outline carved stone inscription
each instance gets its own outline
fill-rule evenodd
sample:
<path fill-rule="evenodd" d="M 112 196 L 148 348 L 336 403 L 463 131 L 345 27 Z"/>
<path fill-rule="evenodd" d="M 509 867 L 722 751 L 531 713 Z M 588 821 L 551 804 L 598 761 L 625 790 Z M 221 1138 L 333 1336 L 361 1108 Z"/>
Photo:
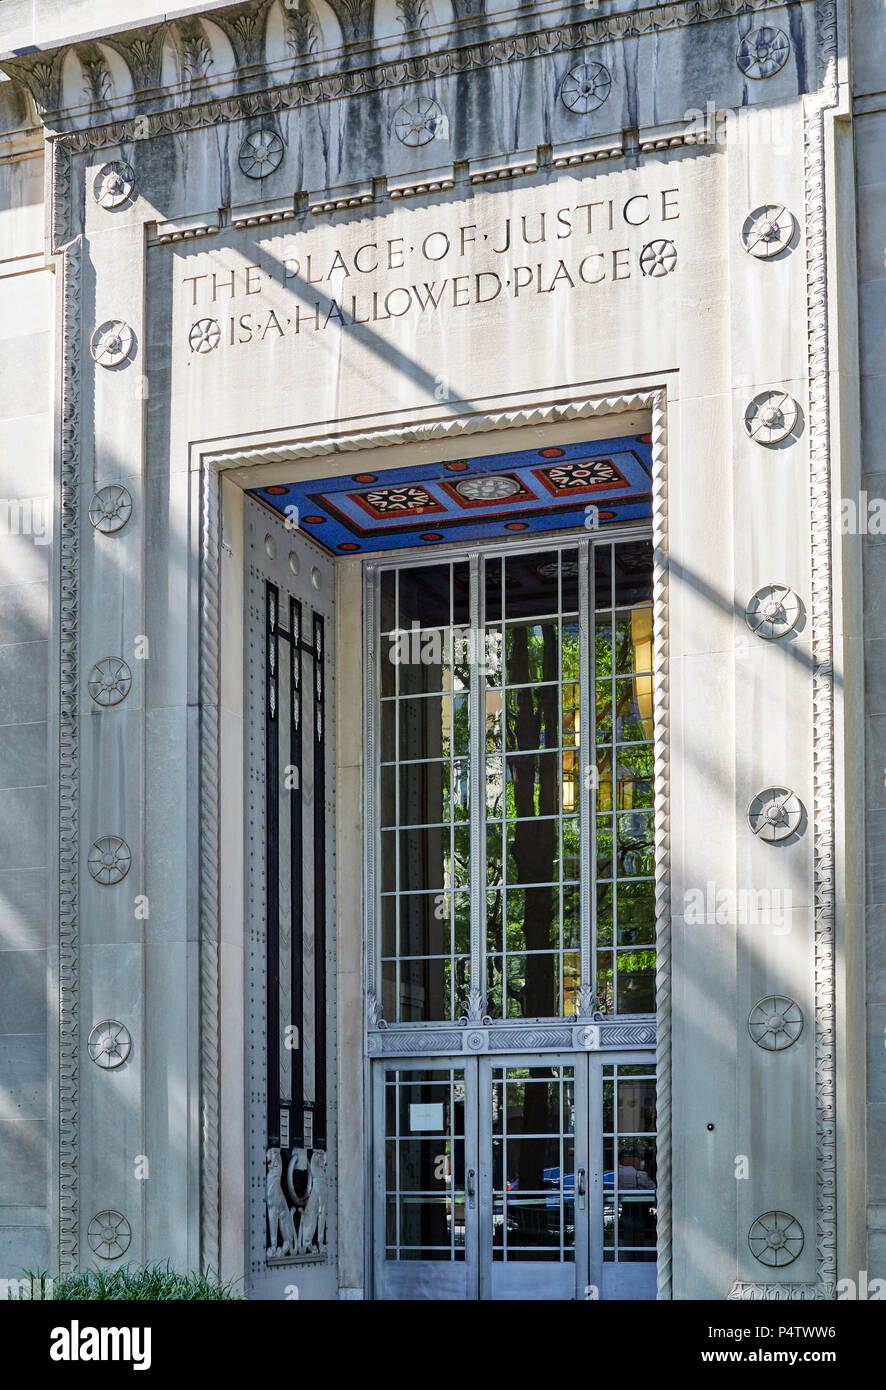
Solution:
<path fill-rule="evenodd" d="M 232 247 L 204 253 L 178 277 L 189 352 L 203 356 L 256 343 L 419 316 L 432 317 L 498 302 L 526 301 L 540 295 L 592 294 L 594 285 L 669 276 L 679 264 L 675 230 L 680 217 L 679 188 L 662 186 L 624 196 L 564 204 L 556 200 L 495 219 L 468 206 L 452 207 L 450 221 L 441 213 L 430 227 L 397 221 L 404 234 L 381 235 L 393 229 L 379 222 L 310 231 L 274 240 L 272 254 L 262 254 L 261 263 L 249 263 Z"/>

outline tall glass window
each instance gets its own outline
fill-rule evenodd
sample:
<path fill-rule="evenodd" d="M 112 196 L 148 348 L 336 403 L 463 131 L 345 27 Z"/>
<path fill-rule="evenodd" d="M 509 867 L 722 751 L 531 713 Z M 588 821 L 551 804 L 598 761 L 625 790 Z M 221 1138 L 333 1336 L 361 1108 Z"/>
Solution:
<path fill-rule="evenodd" d="M 595 546 L 595 663 L 597 793 L 596 798 L 596 908 L 597 992 L 600 1008 L 605 1013 L 654 1013 L 655 935 L 654 830 L 651 542 Z"/>
<path fill-rule="evenodd" d="M 379 902 L 383 1015 L 391 1023 L 455 1020 L 463 1013 L 471 989 L 485 993 L 485 1011 L 494 1019 L 558 1018 L 579 1013 L 581 986 L 589 984 L 603 1013 L 654 1013 L 654 899 L 652 645 L 652 547 L 647 539 L 554 544 L 542 551 L 514 550 L 424 564 L 406 563 L 379 568 L 378 766 L 375 775 L 379 846 Z"/>
<path fill-rule="evenodd" d="M 486 672 L 485 778 L 487 914 L 487 1009 L 492 1016 L 538 1018 L 568 1014 L 575 1009 L 580 972 L 579 869 L 580 865 L 578 707 L 580 648 L 578 625 L 578 551 L 568 550 L 487 558 L 485 565 L 485 623 L 493 651 L 502 653 Z"/>

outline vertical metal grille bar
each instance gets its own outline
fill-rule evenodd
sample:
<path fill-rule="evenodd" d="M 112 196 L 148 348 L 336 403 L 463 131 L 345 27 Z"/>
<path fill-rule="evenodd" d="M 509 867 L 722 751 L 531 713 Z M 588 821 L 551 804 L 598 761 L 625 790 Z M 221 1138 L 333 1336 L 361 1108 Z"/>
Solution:
<path fill-rule="evenodd" d="M 326 1107 L 326 1060 L 327 1056 L 326 1033 L 326 803 L 325 786 L 326 760 L 325 697 L 325 641 L 324 620 L 318 613 L 313 613 L 314 665 L 314 890 L 315 928 L 314 934 L 315 996 L 314 1024 L 315 1034 L 315 1072 L 314 1147 L 325 1149 L 327 1124 Z"/>
<path fill-rule="evenodd" d="M 265 583 L 265 757 L 266 847 L 265 862 L 267 910 L 266 935 L 267 970 L 267 1065 L 268 1107 L 267 1111 L 268 1147 L 278 1147 L 280 1142 L 279 994 L 279 734 L 278 707 L 279 641 L 278 635 L 279 593 L 276 585 Z"/>
<path fill-rule="evenodd" d="M 486 942 L 485 749 L 485 631 L 481 625 L 481 578 L 483 570 L 480 554 L 474 551 L 470 556 L 470 586 L 469 609 L 472 638 L 468 645 L 469 654 L 473 648 L 473 659 L 470 670 L 469 716 L 470 786 L 470 867 L 471 974 L 468 1013 L 468 1021 L 479 1021 L 486 1013 Z"/>
<path fill-rule="evenodd" d="M 301 637 L 302 633 L 302 602 L 289 597 L 291 714 L 290 727 L 291 802 L 290 823 L 290 860 L 292 932 L 290 964 L 291 974 L 291 1022 L 295 1030 L 292 1063 L 292 1118 L 294 1129 L 291 1146 L 300 1147 L 304 1144 L 303 1122 L 304 1079 L 303 1074 L 303 994 L 304 972 L 303 835 L 303 764 L 302 671 Z"/>
<path fill-rule="evenodd" d="M 580 843 L 580 974 L 579 1013 L 584 1014 L 593 1010 L 592 998 L 596 993 L 594 985 L 594 950 L 596 942 L 596 907 L 594 885 L 596 858 L 596 829 L 594 812 L 596 776 L 596 765 L 595 690 L 595 598 L 591 543 L 583 538 L 578 547 L 579 571 L 579 773 Z"/>

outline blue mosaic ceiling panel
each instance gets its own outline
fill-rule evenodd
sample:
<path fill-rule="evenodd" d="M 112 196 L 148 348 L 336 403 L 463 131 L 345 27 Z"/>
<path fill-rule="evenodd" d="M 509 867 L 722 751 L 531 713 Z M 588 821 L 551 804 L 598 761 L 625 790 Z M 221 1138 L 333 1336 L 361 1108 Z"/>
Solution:
<path fill-rule="evenodd" d="M 651 514 L 651 435 L 643 435 L 556 446 L 372 473 L 365 471 L 343 476 L 255 489 L 251 494 L 296 525 L 332 554 L 363 553 L 531 533 L 551 532 L 648 518 Z"/>

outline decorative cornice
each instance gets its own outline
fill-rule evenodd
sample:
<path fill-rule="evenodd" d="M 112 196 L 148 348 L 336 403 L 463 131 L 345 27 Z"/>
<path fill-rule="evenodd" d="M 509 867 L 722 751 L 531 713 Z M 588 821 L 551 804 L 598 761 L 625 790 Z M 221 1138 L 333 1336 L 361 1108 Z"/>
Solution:
<path fill-rule="evenodd" d="M 521 426 L 538 426 L 623 411 L 652 409 L 659 393 L 651 390 L 612 396 L 583 398 L 486 414 L 474 412 L 406 425 L 342 433 L 337 435 L 326 433 L 273 445 L 256 446 L 250 449 L 212 450 L 202 453 L 203 462 L 221 469 L 234 468 L 252 464 L 289 462 L 403 443 L 417 443 Z"/>
<path fill-rule="evenodd" d="M 303 77 L 290 81 L 291 64 L 254 65 L 235 74 L 214 74 L 220 84 L 235 80 L 242 90 L 223 97 L 212 96 L 207 82 L 203 101 L 188 78 L 169 93 L 177 105 L 149 113 L 146 109 L 107 123 L 107 105 L 88 113 L 89 125 L 56 134 L 72 152 L 84 152 L 141 139 L 228 122 L 453 76 L 565 52 L 571 52 L 761 11 L 804 3 L 800 0 L 678 0 L 670 4 L 619 13 L 533 31 L 496 35 L 464 45 L 458 29 L 435 35 L 434 50 L 391 60 L 365 62 L 372 50 L 368 45 L 344 66 L 339 60 L 329 72 L 317 76 L 311 60 Z M 58 127 L 67 117 L 59 110 L 62 60 L 69 49 L 5 58 L 1 67 L 27 88 L 49 124 Z M 160 91 L 158 29 L 152 28 L 106 42 L 128 63 L 136 92 L 152 84 L 151 101 Z M 346 31 L 362 39 L 362 28 L 351 15 L 350 0 L 335 0 Z"/>
<path fill-rule="evenodd" d="M 59 662 L 59 1100 L 59 1272 L 76 1270 L 79 1256 L 79 1069 L 80 1047 L 79 1006 L 79 735 L 80 427 L 81 289 L 82 245 L 80 237 L 63 248 L 63 363 L 61 416 Z"/>
<path fill-rule="evenodd" d="M 437 1026 L 424 1028 L 386 1024 L 380 1028 L 371 1024 L 367 1028 L 367 1052 L 373 1056 L 395 1055 L 402 1056 L 448 1055 L 457 1052 L 502 1054 L 578 1051 L 605 1051 L 655 1047 L 657 1026 L 650 1020 L 604 1019 L 593 1025 L 592 1039 L 588 1037 L 587 1027 L 560 1022 L 515 1024 L 513 1020 L 493 1021 L 484 1016 L 478 1028 L 473 1022 L 456 1027 Z"/>

